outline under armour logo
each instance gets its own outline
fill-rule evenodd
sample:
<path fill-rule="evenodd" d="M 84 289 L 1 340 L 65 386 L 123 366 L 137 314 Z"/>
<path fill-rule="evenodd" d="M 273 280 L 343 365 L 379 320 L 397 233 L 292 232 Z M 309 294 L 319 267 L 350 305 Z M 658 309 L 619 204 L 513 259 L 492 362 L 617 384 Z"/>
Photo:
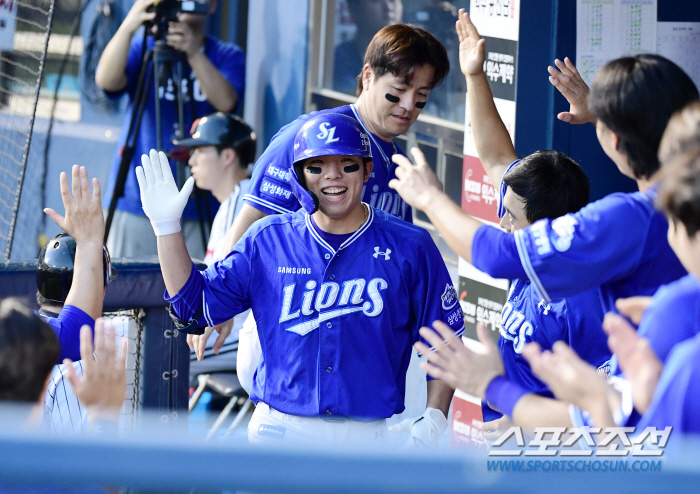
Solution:
<path fill-rule="evenodd" d="M 387 248 L 386 252 L 381 252 L 379 247 L 375 247 L 373 257 L 377 258 L 381 255 L 383 255 L 385 260 L 390 260 L 390 255 L 392 251 L 391 250 Z"/>
<path fill-rule="evenodd" d="M 539 302 L 538 307 L 543 309 L 543 314 L 546 315 L 548 314 L 551 309 L 551 307 L 549 304 L 545 304 L 544 298 Z"/>

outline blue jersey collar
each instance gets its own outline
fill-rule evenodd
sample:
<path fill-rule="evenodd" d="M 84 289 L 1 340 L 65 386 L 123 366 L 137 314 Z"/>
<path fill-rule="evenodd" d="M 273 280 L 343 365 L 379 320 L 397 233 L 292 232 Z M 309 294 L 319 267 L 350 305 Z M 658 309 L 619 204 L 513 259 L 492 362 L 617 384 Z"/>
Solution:
<path fill-rule="evenodd" d="M 356 240 L 365 232 L 366 232 L 373 222 L 374 214 L 374 208 L 363 202 L 368 209 L 368 216 L 364 224 L 352 235 L 344 242 L 340 246 L 338 250 L 342 250 L 352 244 Z M 322 247 L 334 255 L 336 252 L 319 234 L 315 228 L 309 214 L 305 214 L 305 223 L 313 239 Z"/>

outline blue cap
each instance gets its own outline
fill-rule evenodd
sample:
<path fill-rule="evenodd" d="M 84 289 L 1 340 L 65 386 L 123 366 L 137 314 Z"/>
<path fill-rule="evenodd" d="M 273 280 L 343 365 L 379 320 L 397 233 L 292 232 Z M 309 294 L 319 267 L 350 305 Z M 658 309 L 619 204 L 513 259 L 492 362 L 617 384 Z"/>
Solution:
<path fill-rule="evenodd" d="M 308 215 L 318 210 L 318 197 L 312 192 L 307 191 L 300 183 L 297 167 L 298 163 L 307 159 L 321 156 L 340 155 L 356 156 L 364 158 L 372 158 L 369 135 L 356 120 L 348 116 L 336 113 L 326 113 L 313 118 L 304 124 L 295 137 L 294 146 L 294 165 L 291 170 L 290 183 L 293 192 Z"/>

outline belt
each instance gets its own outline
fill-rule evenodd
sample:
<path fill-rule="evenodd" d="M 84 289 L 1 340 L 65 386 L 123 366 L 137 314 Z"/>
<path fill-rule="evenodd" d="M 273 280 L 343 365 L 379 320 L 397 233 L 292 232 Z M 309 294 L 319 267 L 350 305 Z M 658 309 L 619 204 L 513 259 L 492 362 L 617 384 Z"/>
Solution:
<path fill-rule="evenodd" d="M 299 418 L 307 418 L 311 419 L 316 418 L 321 419 L 326 422 L 333 423 L 356 422 L 367 423 L 380 421 L 386 419 L 379 417 L 354 417 L 335 415 L 327 416 L 329 415 L 299 416 L 290 414 L 280 411 L 261 401 L 257 401 L 256 406 L 260 406 L 267 407 L 269 411 L 276 412 L 290 417 Z"/>

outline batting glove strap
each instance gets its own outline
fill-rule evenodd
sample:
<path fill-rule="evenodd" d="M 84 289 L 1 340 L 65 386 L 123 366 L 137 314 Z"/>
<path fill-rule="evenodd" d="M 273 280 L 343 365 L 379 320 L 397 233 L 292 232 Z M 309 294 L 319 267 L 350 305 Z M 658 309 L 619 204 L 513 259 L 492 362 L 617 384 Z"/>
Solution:
<path fill-rule="evenodd" d="M 177 233 L 181 231 L 180 221 L 178 220 L 169 219 L 167 220 L 155 221 L 151 221 L 151 224 L 154 230 L 155 236 L 164 236 Z"/>
<path fill-rule="evenodd" d="M 203 314 L 201 308 L 196 312 L 190 320 L 186 321 L 180 318 L 174 311 L 172 304 L 170 304 L 168 310 L 170 316 L 176 328 L 181 331 L 188 334 L 199 335 L 203 335 L 206 327 L 199 327 L 198 323 Z"/>
<path fill-rule="evenodd" d="M 438 443 L 439 439 L 447 429 L 448 423 L 446 418 L 440 410 L 434 408 L 428 407 L 422 416 L 417 419 L 413 424 L 410 432 L 414 442 L 418 445 L 423 445 L 429 447 L 433 447 Z"/>

